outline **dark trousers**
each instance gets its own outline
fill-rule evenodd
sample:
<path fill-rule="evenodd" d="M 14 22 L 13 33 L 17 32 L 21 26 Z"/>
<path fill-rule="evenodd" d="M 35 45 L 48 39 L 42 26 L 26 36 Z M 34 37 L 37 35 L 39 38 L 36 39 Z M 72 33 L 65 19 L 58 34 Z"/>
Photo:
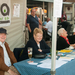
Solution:
<path fill-rule="evenodd" d="M 30 33 L 29 31 L 29 39 L 33 37 L 33 32 Z"/>
<path fill-rule="evenodd" d="M 51 37 L 52 38 L 53 37 L 47 34 L 46 35 L 45 41 L 49 41 Z"/>
<path fill-rule="evenodd" d="M 24 48 L 14 48 L 13 52 L 15 57 L 17 60 L 18 61 L 19 61 L 20 55 L 22 50 L 24 50 Z"/>

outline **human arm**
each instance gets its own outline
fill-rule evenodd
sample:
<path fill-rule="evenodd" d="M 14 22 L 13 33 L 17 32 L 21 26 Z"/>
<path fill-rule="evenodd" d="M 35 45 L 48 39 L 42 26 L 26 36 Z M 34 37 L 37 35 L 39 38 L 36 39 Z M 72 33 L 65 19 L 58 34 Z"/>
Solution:
<path fill-rule="evenodd" d="M 18 74 L 14 72 L 10 69 L 7 71 L 10 75 L 18 75 Z"/>
<path fill-rule="evenodd" d="M 62 25 L 62 21 L 61 23 L 58 23 L 58 25 Z"/>
<path fill-rule="evenodd" d="M 71 44 L 69 45 L 75 48 L 75 44 Z"/>
<path fill-rule="evenodd" d="M 27 24 L 28 29 L 31 34 L 31 29 L 29 24 Z"/>
<path fill-rule="evenodd" d="M 39 49 L 40 53 L 42 49 L 42 54 L 43 53 L 50 53 L 50 47 L 46 44 L 44 40 L 43 39 L 40 43 L 40 49 L 41 49 L 40 51 Z"/>
<path fill-rule="evenodd" d="M 33 50 L 33 56 L 37 54 L 43 53 L 37 50 L 39 49 L 37 46 L 36 42 L 33 40 L 29 40 L 27 43 L 21 56 L 19 59 L 19 61 L 26 60 L 24 59 L 28 59 L 28 47 L 31 47 Z"/>
<path fill-rule="evenodd" d="M 43 27 L 43 29 L 47 31 L 48 29 Z"/>
<path fill-rule="evenodd" d="M 30 22 L 30 16 L 28 16 L 27 21 L 27 26 L 30 33 L 31 33 Z"/>
<path fill-rule="evenodd" d="M 65 13 L 66 22 L 67 21 L 67 17 Z"/>
<path fill-rule="evenodd" d="M 0 70 L 4 71 L 8 71 L 9 69 L 9 67 L 5 64 L 3 59 L 0 53 Z"/>
<path fill-rule="evenodd" d="M 15 73 L 11 70 L 9 68 L 4 62 L 0 54 L 0 70 L 4 71 L 5 73 L 5 71 L 10 73 L 10 75 L 18 75 Z"/>
<path fill-rule="evenodd" d="M 42 20 L 41 22 L 40 18 L 38 18 L 39 24 L 42 25 Z"/>
<path fill-rule="evenodd" d="M 48 29 L 48 22 L 45 27 L 42 28 L 47 31 Z"/>
<path fill-rule="evenodd" d="M 5 42 L 5 44 L 8 54 L 12 64 L 17 62 L 16 58 L 15 58 L 14 54 L 10 49 L 8 43 Z"/>

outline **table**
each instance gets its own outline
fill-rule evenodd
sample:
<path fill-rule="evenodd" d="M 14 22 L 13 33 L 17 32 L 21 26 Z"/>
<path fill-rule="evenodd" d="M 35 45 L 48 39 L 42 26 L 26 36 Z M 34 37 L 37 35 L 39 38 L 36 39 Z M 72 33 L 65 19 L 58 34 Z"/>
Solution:
<path fill-rule="evenodd" d="M 52 75 L 50 73 L 50 69 L 44 68 L 40 68 L 35 65 L 29 65 L 27 62 L 29 59 L 22 61 L 14 64 L 14 65 L 20 73 L 22 75 Z M 54 75 L 75 75 L 75 59 L 72 60 L 68 62 L 68 63 L 63 65 L 60 67 L 56 69 L 56 74 Z M 47 56 L 46 58 L 42 59 L 36 59 L 32 58 L 32 61 L 39 63 L 41 61 L 48 58 Z"/>

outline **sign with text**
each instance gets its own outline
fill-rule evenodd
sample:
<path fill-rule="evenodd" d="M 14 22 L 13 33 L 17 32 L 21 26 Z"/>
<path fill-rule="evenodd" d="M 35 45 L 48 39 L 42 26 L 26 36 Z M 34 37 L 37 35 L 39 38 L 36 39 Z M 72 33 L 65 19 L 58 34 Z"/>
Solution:
<path fill-rule="evenodd" d="M 14 3 L 13 13 L 13 17 L 20 17 L 20 4 L 16 3 Z"/>
<path fill-rule="evenodd" d="M 11 21 L 10 6 L 10 0 L 0 0 L 0 27 L 7 26 L 9 26 Z"/>
<path fill-rule="evenodd" d="M 63 0 L 54 0 L 54 17 L 61 17 L 62 12 L 62 8 Z"/>

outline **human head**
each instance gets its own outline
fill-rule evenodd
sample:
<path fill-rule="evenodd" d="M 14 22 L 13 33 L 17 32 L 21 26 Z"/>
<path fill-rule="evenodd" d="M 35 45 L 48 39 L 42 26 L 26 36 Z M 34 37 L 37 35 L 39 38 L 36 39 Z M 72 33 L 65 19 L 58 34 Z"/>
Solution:
<path fill-rule="evenodd" d="M 57 18 L 57 22 L 59 22 L 59 18 Z"/>
<path fill-rule="evenodd" d="M 73 30 L 73 35 L 75 35 L 75 27 Z"/>
<path fill-rule="evenodd" d="M 63 13 L 64 16 L 66 14 L 64 10 Z"/>
<path fill-rule="evenodd" d="M 62 17 L 62 21 L 65 21 L 67 19 L 64 17 Z"/>
<path fill-rule="evenodd" d="M 0 28 L 0 40 L 2 43 L 5 42 L 6 38 L 7 30 L 3 28 Z"/>
<path fill-rule="evenodd" d="M 31 15 L 34 16 L 35 16 L 35 9 L 32 8 L 31 11 Z"/>
<path fill-rule="evenodd" d="M 47 22 L 48 22 L 52 19 L 49 18 L 47 18 Z"/>
<path fill-rule="evenodd" d="M 67 37 L 68 36 L 67 32 L 64 28 L 60 28 L 58 31 L 58 35 L 61 36 Z"/>
<path fill-rule="evenodd" d="M 28 8 L 26 8 L 26 14 L 28 14 Z"/>
<path fill-rule="evenodd" d="M 41 29 L 37 28 L 35 28 L 33 32 L 33 36 L 36 42 L 40 42 L 42 40 L 43 36 L 43 31 Z"/>
<path fill-rule="evenodd" d="M 39 16 L 40 15 L 38 11 L 36 11 L 35 14 L 38 18 Z"/>
<path fill-rule="evenodd" d="M 47 21 L 47 18 L 45 18 L 45 21 Z"/>

